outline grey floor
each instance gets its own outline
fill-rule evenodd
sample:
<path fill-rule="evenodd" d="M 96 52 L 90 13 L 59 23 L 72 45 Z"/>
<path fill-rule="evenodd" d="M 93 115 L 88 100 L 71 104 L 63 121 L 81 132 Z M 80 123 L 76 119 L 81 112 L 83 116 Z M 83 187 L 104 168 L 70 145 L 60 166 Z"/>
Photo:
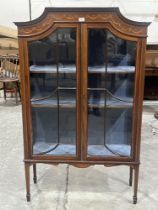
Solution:
<path fill-rule="evenodd" d="M 129 210 L 133 209 L 138 210 L 158 210 L 158 128 L 158 120 L 154 119 L 153 114 L 158 106 L 150 105 L 144 107 L 143 116 L 142 137 L 141 158 L 140 177 L 138 197 L 138 205 L 132 205 L 132 199 L 133 193 L 132 188 L 128 186 L 128 181 L 129 171 L 128 167 L 122 166 L 108 168 L 101 166 L 95 166 L 83 169 L 76 168 L 72 166 L 62 165 L 55 166 L 47 165 L 38 165 L 38 184 L 35 186 L 31 180 L 31 187 L 32 201 L 28 204 L 25 199 L 25 184 L 23 162 L 22 126 L 21 113 L 21 105 L 15 106 L 15 100 L 9 98 L 6 103 L 0 98 L 0 210 L 82 210 Z"/>

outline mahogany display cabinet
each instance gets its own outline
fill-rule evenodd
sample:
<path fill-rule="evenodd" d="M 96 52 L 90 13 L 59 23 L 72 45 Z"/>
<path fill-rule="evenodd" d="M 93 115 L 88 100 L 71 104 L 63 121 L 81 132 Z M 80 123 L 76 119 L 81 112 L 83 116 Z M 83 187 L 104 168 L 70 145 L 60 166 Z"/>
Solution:
<path fill-rule="evenodd" d="M 82 168 L 97 164 L 108 166 L 127 165 L 129 168 L 129 185 L 132 185 L 133 173 L 134 171 L 134 190 L 133 203 L 137 203 L 137 194 L 139 169 L 140 143 L 142 112 L 142 106 L 144 82 L 144 66 L 147 32 L 147 27 L 150 23 L 142 23 L 129 20 L 122 15 L 118 8 L 46 8 L 43 14 L 38 18 L 32 21 L 23 23 L 19 22 L 15 23 L 18 27 L 22 99 L 23 126 L 24 136 L 24 157 L 26 181 L 27 201 L 30 201 L 30 166 L 33 165 L 34 181 L 36 183 L 36 163 L 59 164 L 59 163 L 68 164 Z"/>

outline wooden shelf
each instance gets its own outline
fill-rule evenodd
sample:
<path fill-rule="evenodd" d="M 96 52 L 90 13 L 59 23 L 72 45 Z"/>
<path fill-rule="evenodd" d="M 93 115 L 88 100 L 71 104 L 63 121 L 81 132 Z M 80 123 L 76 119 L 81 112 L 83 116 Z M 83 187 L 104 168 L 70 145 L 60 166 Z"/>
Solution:
<path fill-rule="evenodd" d="M 154 76 L 158 77 L 158 67 L 146 67 L 145 70 L 145 76 Z"/>

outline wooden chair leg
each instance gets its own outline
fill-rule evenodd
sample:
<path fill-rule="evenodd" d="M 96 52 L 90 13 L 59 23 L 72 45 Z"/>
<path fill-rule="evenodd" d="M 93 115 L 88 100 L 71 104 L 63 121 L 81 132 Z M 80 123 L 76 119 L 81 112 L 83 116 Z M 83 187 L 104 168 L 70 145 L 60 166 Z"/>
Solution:
<path fill-rule="evenodd" d="M 4 94 L 4 98 L 6 101 L 6 85 L 4 81 L 3 86 Z"/>
<path fill-rule="evenodd" d="M 130 171 L 129 182 L 129 186 L 132 186 L 133 178 L 133 169 L 130 165 Z"/>
<path fill-rule="evenodd" d="M 37 177 L 36 168 L 36 164 L 33 164 L 33 180 L 35 185 L 37 182 Z"/>
<path fill-rule="evenodd" d="M 15 84 L 17 85 L 17 89 L 19 94 L 20 100 L 21 102 L 21 98 L 20 87 L 20 83 L 18 82 Z"/>
<path fill-rule="evenodd" d="M 134 168 L 134 191 L 133 200 L 133 204 L 136 204 L 137 202 L 137 197 L 138 185 L 139 171 L 139 165 L 136 165 Z"/>
<path fill-rule="evenodd" d="M 29 163 L 25 163 L 25 173 L 26 187 L 26 196 L 27 202 L 29 202 L 31 198 L 30 195 L 30 164 Z"/>
<path fill-rule="evenodd" d="M 16 104 L 18 104 L 18 99 L 17 88 L 15 88 L 15 92 Z"/>

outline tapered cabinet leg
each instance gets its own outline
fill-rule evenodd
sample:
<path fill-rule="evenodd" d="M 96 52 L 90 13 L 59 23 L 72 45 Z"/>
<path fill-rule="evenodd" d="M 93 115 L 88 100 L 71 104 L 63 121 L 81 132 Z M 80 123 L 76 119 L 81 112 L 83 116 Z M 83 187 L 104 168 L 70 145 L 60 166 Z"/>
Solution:
<path fill-rule="evenodd" d="M 31 198 L 30 197 L 30 164 L 29 163 L 25 163 L 25 173 L 26 187 L 26 198 L 28 202 L 29 202 Z"/>
<path fill-rule="evenodd" d="M 133 178 L 133 169 L 134 168 L 130 167 L 130 171 L 129 182 L 129 186 L 132 186 Z"/>
<path fill-rule="evenodd" d="M 37 182 L 37 177 L 36 168 L 36 164 L 33 164 L 33 180 L 35 185 Z"/>
<path fill-rule="evenodd" d="M 138 185 L 139 171 L 139 166 L 140 165 L 134 167 L 134 191 L 133 200 L 133 204 L 136 204 L 137 202 L 137 197 Z"/>

